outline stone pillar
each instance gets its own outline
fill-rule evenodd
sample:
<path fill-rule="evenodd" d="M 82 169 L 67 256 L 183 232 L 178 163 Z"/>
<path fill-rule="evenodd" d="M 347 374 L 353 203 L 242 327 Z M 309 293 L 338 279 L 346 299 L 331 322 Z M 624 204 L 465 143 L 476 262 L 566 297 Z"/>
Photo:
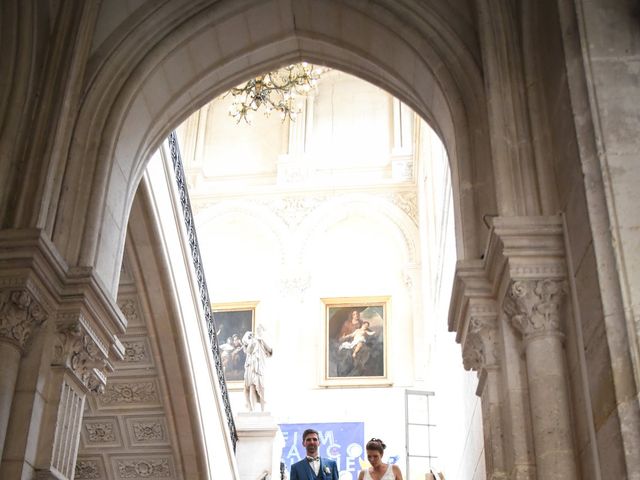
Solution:
<path fill-rule="evenodd" d="M 94 334 L 91 327 L 81 314 L 70 315 L 65 313 L 57 316 L 54 332 L 50 333 L 39 345 L 39 351 L 33 351 L 21 369 L 7 434 L 12 441 L 5 450 L 0 469 L 0 478 L 73 479 L 86 395 L 92 392 L 102 392 L 106 381 L 105 370 L 110 369 L 106 348 Z"/>
<path fill-rule="evenodd" d="M 495 217 L 483 260 L 469 260 L 458 263 L 449 316 L 449 329 L 457 332 L 457 341 L 463 343 L 466 367 L 479 370 L 480 378 L 478 393 L 482 399 L 485 436 L 487 463 L 488 474 L 500 479 L 500 460 L 507 478 L 516 480 L 551 479 L 575 479 L 577 474 L 576 469 L 567 374 L 562 340 L 561 323 L 566 274 L 563 231 L 561 219 L 555 216 L 545 217 Z M 497 323 L 488 314 L 480 316 L 481 305 L 495 302 Z M 499 435 L 503 435 L 502 454 L 495 447 Z M 499 368 L 491 368 L 495 361 Z"/>
<path fill-rule="evenodd" d="M 556 278 L 515 280 L 510 283 L 505 300 L 504 308 L 513 325 L 522 335 L 524 346 L 527 370 L 537 471 L 538 478 L 564 480 L 577 479 L 577 475 L 571 422 L 569 394 L 567 384 L 561 323 L 563 300 L 566 294 L 565 280 Z"/>
<path fill-rule="evenodd" d="M 506 462 L 504 450 L 503 408 L 501 397 L 501 369 L 499 363 L 499 348 L 497 326 L 497 313 L 494 301 L 482 302 L 484 303 L 473 302 L 469 309 L 469 316 L 467 324 L 467 332 L 463 345 L 463 357 L 465 369 L 477 371 L 479 378 L 476 394 L 481 398 L 486 472 L 488 480 L 506 479 Z"/>
<path fill-rule="evenodd" d="M 86 395 L 90 393 L 101 393 L 106 383 L 105 369 L 110 368 L 107 358 L 107 351 L 92 334 L 91 329 L 82 315 L 60 315 L 58 320 L 53 348 L 53 356 L 42 429 L 39 438 L 36 461 L 38 478 L 73 478 L 75 463 L 77 455 L 81 425 Z"/>
<path fill-rule="evenodd" d="M 123 346 L 116 336 L 124 333 L 126 321 L 112 297 L 90 268 L 70 268 L 63 260 L 51 242 L 40 229 L 23 230 L 0 230 L 0 357 L 3 362 L 0 366 L 2 388 L 0 392 L 0 431 L 4 440 L 0 465 L 0 479 L 41 478 L 72 479 L 85 400 L 87 393 L 100 391 L 105 383 L 105 372 L 111 369 L 109 358 L 122 358 Z M 31 333 L 46 321 L 46 329 L 41 328 L 37 335 Z"/>
<path fill-rule="evenodd" d="M 20 364 L 20 360 L 28 345 L 32 331 L 43 324 L 47 318 L 47 313 L 31 293 L 25 288 L 8 288 L 0 292 L 0 460 L 3 451 Z"/>

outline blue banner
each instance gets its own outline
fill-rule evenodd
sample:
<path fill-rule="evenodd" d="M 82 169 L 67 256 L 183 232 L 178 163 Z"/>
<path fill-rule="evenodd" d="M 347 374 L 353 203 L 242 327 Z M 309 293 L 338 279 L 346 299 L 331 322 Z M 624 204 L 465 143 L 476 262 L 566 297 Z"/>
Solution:
<path fill-rule="evenodd" d="M 285 443 L 282 453 L 282 459 L 288 472 L 292 464 L 302 459 L 307 455 L 302 442 L 302 434 L 305 429 L 312 428 L 319 432 L 320 445 L 320 456 L 336 460 L 340 474 L 340 480 L 356 480 L 358 472 L 364 467 L 366 458 L 364 452 L 364 422 L 346 422 L 344 423 L 328 423 L 280 424 L 280 428 L 284 437 Z"/>

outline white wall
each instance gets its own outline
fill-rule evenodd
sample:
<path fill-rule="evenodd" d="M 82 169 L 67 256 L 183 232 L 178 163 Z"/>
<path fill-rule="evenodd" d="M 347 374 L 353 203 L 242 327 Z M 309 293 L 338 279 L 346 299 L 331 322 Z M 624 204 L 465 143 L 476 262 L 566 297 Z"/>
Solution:
<path fill-rule="evenodd" d="M 185 122 L 179 131 L 212 303 L 256 302 L 256 322 L 264 325 L 275 355 L 268 361 L 267 384 L 268 409 L 279 423 L 331 422 L 365 422 L 365 439 L 376 436 L 386 440 L 388 456 L 398 455 L 401 468 L 405 470 L 405 389 L 435 390 L 433 447 L 439 458 L 433 465 L 451 476 L 470 469 L 459 470 L 469 424 L 476 436 L 478 424 L 459 413 L 478 405 L 461 405 L 463 388 L 472 388 L 473 379 L 462 371 L 460 351 L 452 336 L 446 332 L 446 319 L 455 255 L 451 191 L 446 154 L 437 137 L 426 124 L 382 90 L 334 70 L 322 78 L 318 90 L 308 100 L 302 123 L 286 124 L 263 121 L 238 127 L 227 115 L 229 97 L 214 102 Z M 325 316 L 323 300 L 343 297 L 388 299 L 386 334 L 387 375 L 374 386 L 360 379 L 337 388 L 325 379 Z M 235 412 L 245 410 L 242 391 L 232 385 L 231 398 Z M 240 158 L 270 138 L 270 145 L 247 162 Z M 394 174 L 394 162 L 402 161 L 402 175 Z"/>

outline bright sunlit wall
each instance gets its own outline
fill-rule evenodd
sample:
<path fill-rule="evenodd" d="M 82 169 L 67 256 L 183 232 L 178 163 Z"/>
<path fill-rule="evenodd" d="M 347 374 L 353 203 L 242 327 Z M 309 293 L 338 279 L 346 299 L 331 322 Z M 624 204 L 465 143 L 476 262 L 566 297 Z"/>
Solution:
<path fill-rule="evenodd" d="M 457 405 L 463 387 L 476 381 L 462 370 L 459 351 L 446 330 L 446 311 L 455 257 L 449 172 L 444 148 L 433 131 L 401 102 L 372 85 L 337 71 L 330 71 L 322 77 L 318 89 L 302 101 L 303 109 L 296 122 L 283 122 L 277 117 L 254 116 L 251 124 L 237 123 L 227 114 L 232 96 L 219 97 L 189 118 L 178 130 L 212 303 L 228 305 L 254 304 L 256 323 L 264 326 L 275 353 L 267 364 L 267 408 L 279 423 L 364 422 L 365 438 L 382 437 L 388 445 L 387 457 L 396 457 L 401 469 L 406 470 L 405 390 L 435 392 L 431 422 L 437 425 L 430 441 L 434 469 L 460 473 L 469 471 L 460 458 L 479 455 L 474 451 L 451 450 L 463 444 L 470 431 L 465 408 L 473 414 L 476 405 Z M 383 298 L 386 306 L 385 345 L 385 374 L 381 377 L 327 379 L 327 336 L 325 304 L 347 298 L 360 302 Z M 235 412 L 246 410 L 240 383 L 230 382 L 232 404 Z M 428 462 L 413 461 L 407 478 L 423 478 Z"/>

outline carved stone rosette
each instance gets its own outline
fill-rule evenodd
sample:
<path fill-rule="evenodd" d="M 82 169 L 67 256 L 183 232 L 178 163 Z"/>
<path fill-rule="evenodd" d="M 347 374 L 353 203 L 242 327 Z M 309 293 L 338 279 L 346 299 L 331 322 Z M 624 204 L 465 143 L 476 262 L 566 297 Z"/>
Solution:
<path fill-rule="evenodd" d="M 541 280 L 520 280 L 512 281 L 508 289 L 504 305 L 505 312 L 509 317 L 513 326 L 522 334 L 525 342 L 536 336 L 549 334 L 562 336 L 560 309 L 567 291 L 566 281 L 555 279 L 543 279 Z"/>
<path fill-rule="evenodd" d="M 45 310 L 31 293 L 25 289 L 0 290 L 0 340 L 5 340 L 17 346 L 23 353 L 27 346 L 32 333 L 36 329 L 42 325 L 47 319 L 48 315 Z"/>
<path fill-rule="evenodd" d="M 54 353 L 52 365 L 64 367 L 73 374 L 80 383 L 90 392 L 99 394 L 103 392 L 106 384 L 106 371 L 111 369 L 105 349 L 100 346 L 92 335 L 88 327 L 81 317 L 76 320 L 65 319 L 59 322 L 56 333 L 57 337 L 54 347 Z"/>

